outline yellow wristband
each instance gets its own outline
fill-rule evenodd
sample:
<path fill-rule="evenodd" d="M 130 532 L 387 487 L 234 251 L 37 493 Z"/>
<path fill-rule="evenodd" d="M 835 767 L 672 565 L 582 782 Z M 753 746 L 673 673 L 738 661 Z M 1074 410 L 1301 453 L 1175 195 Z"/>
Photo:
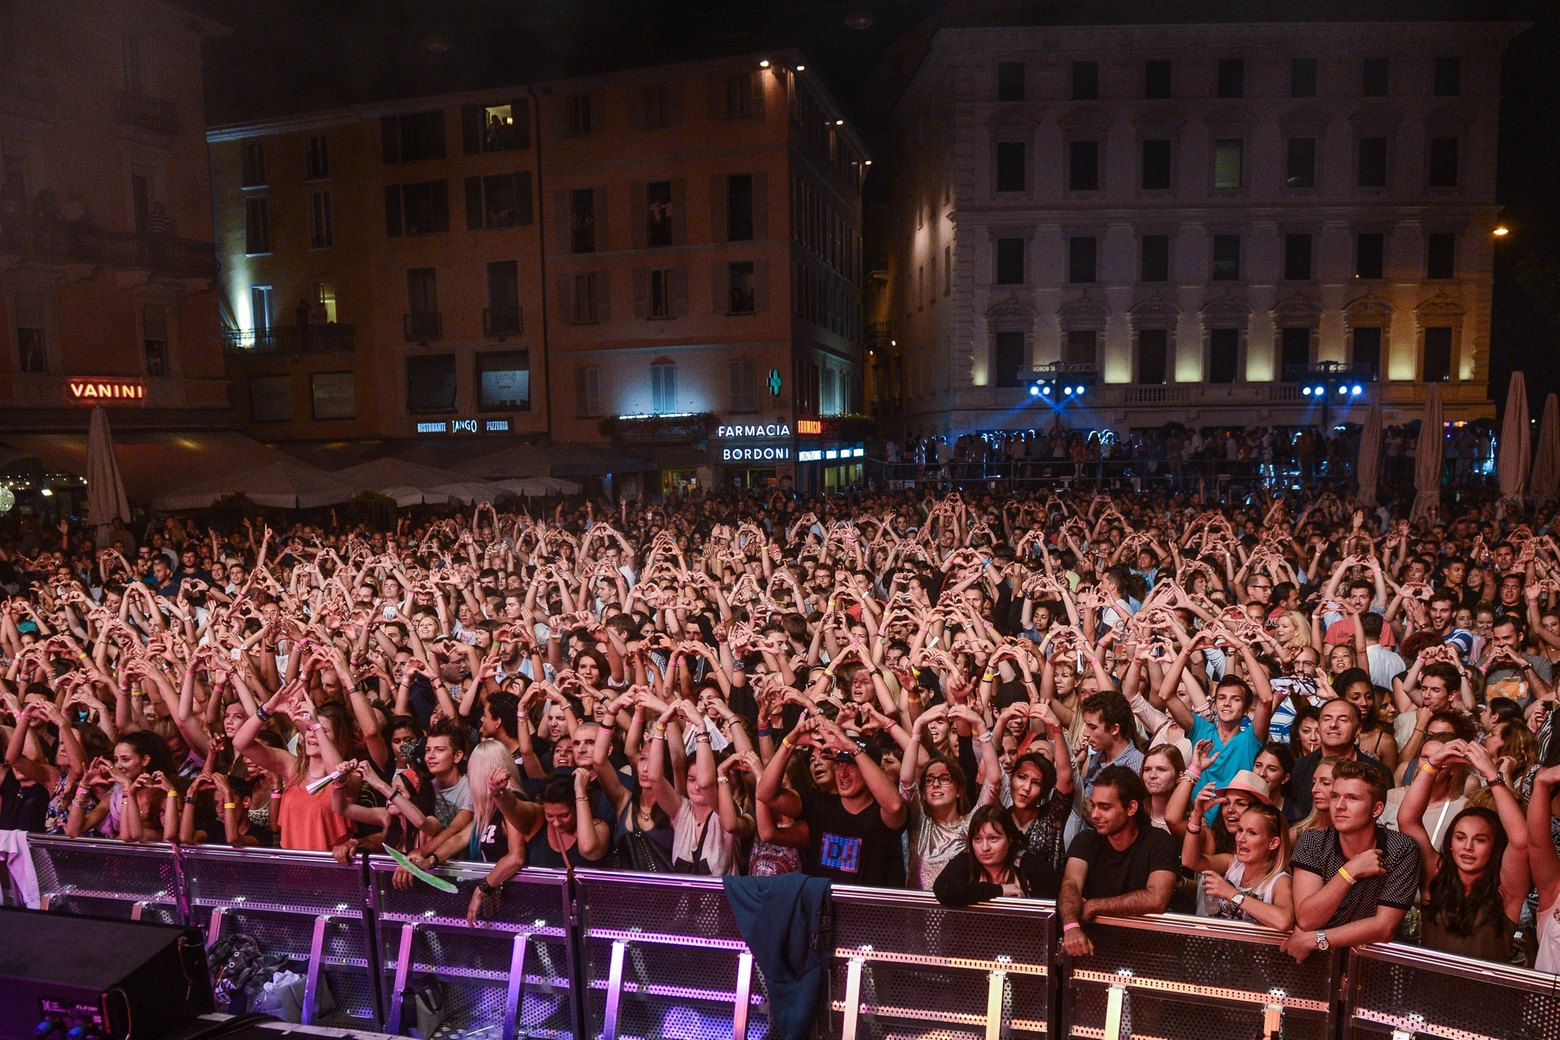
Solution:
<path fill-rule="evenodd" d="M 226 802 L 223 806 L 225 810 L 232 810 L 237 808 L 236 802 Z"/>
<path fill-rule="evenodd" d="M 995 675 L 989 672 L 984 674 L 982 678 L 984 682 L 990 682 L 995 679 Z"/>
<path fill-rule="evenodd" d="M 1433 775 L 1437 774 L 1439 770 L 1427 760 L 1420 762 L 1420 769 L 1424 772 Z"/>
<path fill-rule="evenodd" d="M 1338 876 L 1342 877 L 1351 887 L 1356 883 L 1356 879 L 1347 871 L 1346 867 L 1340 867 L 1338 870 Z"/>
<path fill-rule="evenodd" d="M 788 735 L 782 738 L 781 743 L 782 746 L 789 750 L 794 748 L 789 739 Z"/>

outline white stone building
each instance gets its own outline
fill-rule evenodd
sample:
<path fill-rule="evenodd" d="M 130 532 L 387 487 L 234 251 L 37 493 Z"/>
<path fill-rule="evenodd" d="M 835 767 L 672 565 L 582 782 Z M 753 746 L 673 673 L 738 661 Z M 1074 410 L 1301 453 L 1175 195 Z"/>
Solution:
<path fill-rule="evenodd" d="M 1428 381 L 1441 381 L 1449 421 L 1494 414 L 1487 393 L 1493 249 L 1496 245 L 1495 163 L 1501 52 L 1520 24 L 1424 22 L 983 27 L 940 29 L 894 112 L 886 283 L 872 373 L 874 402 L 911 434 L 1050 426 L 1058 407 L 1070 428 L 1145 428 L 1176 420 L 1195 426 L 1294 426 L 1363 420 L 1365 404 L 1379 395 L 1390 423 L 1419 415 Z"/>

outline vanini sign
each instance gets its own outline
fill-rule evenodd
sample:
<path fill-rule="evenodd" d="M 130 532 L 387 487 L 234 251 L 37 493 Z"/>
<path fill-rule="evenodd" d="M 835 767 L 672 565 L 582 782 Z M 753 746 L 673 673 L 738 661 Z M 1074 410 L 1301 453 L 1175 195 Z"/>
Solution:
<path fill-rule="evenodd" d="M 67 397 L 74 403 L 94 405 L 113 404 L 139 404 L 145 401 L 146 386 L 140 380 L 112 378 L 69 377 L 66 382 Z"/>

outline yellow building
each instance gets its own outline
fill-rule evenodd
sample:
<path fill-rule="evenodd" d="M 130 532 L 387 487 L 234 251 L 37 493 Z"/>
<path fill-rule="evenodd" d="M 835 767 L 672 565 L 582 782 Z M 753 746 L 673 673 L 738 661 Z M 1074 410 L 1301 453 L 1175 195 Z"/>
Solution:
<path fill-rule="evenodd" d="M 561 444 L 612 441 L 661 462 L 663 472 L 743 483 L 793 473 L 796 420 L 860 411 L 860 188 L 869 159 L 837 106 L 796 55 L 779 52 L 345 109 L 209 129 L 233 399 L 251 435 L 278 442 L 472 437 L 471 453 L 493 451 L 515 436 Z"/>

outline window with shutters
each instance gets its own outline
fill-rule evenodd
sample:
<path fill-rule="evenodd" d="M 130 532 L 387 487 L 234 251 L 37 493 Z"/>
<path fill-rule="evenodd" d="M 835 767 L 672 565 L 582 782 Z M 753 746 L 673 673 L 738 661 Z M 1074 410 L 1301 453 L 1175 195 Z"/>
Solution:
<path fill-rule="evenodd" d="M 1460 58 L 1456 56 L 1439 56 L 1434 60 L 1433 95 L 1439 97 L 1452 97 L 1459 96 L 1461 92 L 1461 69 Z"/>
<path fill-rule="evenodd" d="M 1449 381 L 1451 377 L 1452 363 L 1453 328 L 1448 326 L 1425 327 L 1422 369 L 1422 381 L 1429 382 Z"/>
<path fill-rule="evenodd" d="M 251 327 L 255 334 L 257 343 L 261 340 L 263 334 L 268 333 L 274 324 L 275 316 L 274 294 L 273 287 L 268 285 L 252 285 L 250 289 L 250 305 Z"/>
<path fill-rule="evenodd" d="M 1455 277 L 1455 234 L 1442 232 L 1428 234 L 1426 240 L 1426 279 L 1450 279 Z"/>
<path fill-rule="evenodd" d="M 1168 331 L 1164 329 L 1143 329 L 1138 334 L 1137 383 L 1158 385 L 1167 382 L 1168 358 Z"/>
<path fill-rule="evenodd" d="M 1284 235 L 1283 262 L 1283 277 L 1287 280 L 1310 280 L 1312 276 L 1312 262 L 1313 244 L 1312 235 L 1305 233 L 1293 233 Z"/>
<path fill-rule="evenodd" d="M 1241 98 L 1245 96 L 1245 64 L 1242 58 L 1226 58 L 1218 60 L 1216 76 L 1216 95 L 1220 98 Z"/>
<path fill-rule="evenodd" d="M 748 314 L 755 313 L 757 309 L 757 283 L 755 262 L 750 261 L 729 263 L 728 269 L 729 306 L 728 314 Z"/>
<path fill-rule="evenodd" d="M 599 386 L 599 369 L 594 366 L 582 366 L 575 369 L 576 395 L 576 414 L 580 417 L 598 417 L 601 413 Z"/>
<path fill-rule="evenodd" d="M 1074 236 L 1069 238 L 1068 271 L 1068 282 L 1073 283 L 1094 283 L 1097 279 L 1097 238 L 1093 236 Z"/>
<path fill-rule="evenodd" d="M 751 118 L 754 114 L 753 93 L 754 77 L 747 73 L 725 75 L 724 82 L 724 118 L 730 120 Z"/>
<path fill-rule="evenodd" d="M 329 189 L 318 189 L 307 192 L 310 249 L 330 248 L 334 246 L 332 207 L 332 197 Z"/>
<path fill-rule="evenodd" d="M 1388 162 L 1388 138 L 1372 136 L 1359 138 L 1357 144 L 1357 186 L 1363 188 L 1387 188 Z"/>
<path fill-rule="evenodd" d="M 1172 62 L 1168 59 L 1147 59 L 1144 64 L 1144 86 L 1143 95 L 1145 99 L 1168 99 L 1172 97 Z"/>
<path fill-rule="evenodd" d="M 1021 102 L 1025 100 L 1025 64 L 1021 62 L 999 62 L 997 68 L 997 101 L 1002 102 Z"/>
<path fill-rule="evenodd" d="M 996 192 L 1020 192 L 1026 190 L 1026 143 L 1021 142 L 996 142 Z"/>
<path fill-rule="evenodd" d="M 750 174 L 729 175 L 726 180 L 726 221 L 728 241 L 746 241 L 754 239 L 754 177 Z"/>
<path fill-rule="evenodd" d="M 1452 188 L 1458 185 L 1459 175 L 1459 138 L 1450 136 L 1431 137 L 1429 149 L 1428 176 L 1427 180 L 1430 187 Z"/>
<path fill-rule="evenodd" d="M 454 354 L 410 356 L 406 358 L 407 396 L 408 411 L 414 413 L 446 412 L 455 410 L 457 402 L 457 385 L 456 358 Z"/>
<path fill-rule="evenodd" d="M 1358 373 L 1367 381 L 1377 381 L 1380 376 L 1381 351 L 1383 336 L 1382 327 L 1357 327 L 1352 330 L 1352 363 Z"/>
<path fill-rule="evenodd" d="M 1383 97 L 1389 94 L 1389 65 L 1388 58 L 1381 56 L 1362 58 L 1362 73 L 1361 94 L 1367 97 Z"/>
<path fill-rule="evenodd" d="M 999 238 L 996 243 L 996 251 L 995 278 L 996 284 L 1023 284 L 1025 276 L 1025 238 Z"/>
<path fill-rule="evenodd" d="M 271 248 L 268 202 L 266 196 L 252 196 L 245 199 L 245 208 L 246 254 L 253 255 L 269 253 Z"/>
<path fill-rule="evenodd" d="M 507 411 L 530 411 L 530 379 L 528 350 L 479 353 L 475 355 L 478 409 L 484 412 Z"/>
<path fill-rule="evenodd" d="M 531 173 L 525 172 L 465 178 L 467 229 L 499 228 L 530 225 L 533 219 L 532 206 Z"/>
<path fill-rule="evenodd" d="M 1285 186 L 1289 188 L 1313 188 L 1316 184 L 1316 172 L 1317 142 L 1315 138 L 1288 138 L 1287 146 Z"/>
<path fill-rule="evenodd" d="M 1169 280 L 1170 258 L 1170 236 L 1161 234 L 1141 236 L 1140 245 L 1140 282 L 1164 282 Z"/>
<path fill-rule="evenodd" d="M 1316 58 L 1292 58 L 1290 73 L 1290 97 L 1317 97 L 1318 79 L 1318 63 Z"/>
<path fill-rule="evenodd" d="M 387 164 L 445 158 L 446 145 L 444 112 L 438 109 L 423 112 L 384 116 L 381 120 L 382 154 L 383 162 Z"/>
<path fill-rule="evenodd" d="M 651 410 L 653 414 L 669 414 L 677 411 L 677 389 L 676 364 L 666 359 L 654 363 L 650 366 L 651 382 Z"/>
<path fill-rule="evenodd" d="M 1208 382 L 1214 384 L 1234 384 L 1237 380 L 1239 361 L 1239 344 L 1240 330 L 1236 328 L 1214 328 L 1209 331 L 1209 353 Z"/>
<path fill-rule="evenodd" d="M 752 359 L 737 359 L 729 362 L 730 390 L 730 411 L 734 413 L 749 413 L 757 411 L 757 362 Z"/>
<path fill-rule="evenodd" d="M 571 252 L 577 254 L 590 253 L 596 250 L 595 210 L 595 190 L 590 188 L 572 190 L 569 194 L 569 211 Z"/>
<path fill-rule="evenodd" d="M 572 311 L 574 324 L 587 324 L 600 322 L 598 303 L 598 295 L 600 274 L 596 272 L 573 275 L 573 292 Z"/>
<path fill-rule="evenodd" d="M 1069 189 L 1073 191 L 1093 191 L 1099 189 L 1099 142 L 1095 140 L 1074 140 L 1069 143 Z"/>
<path fill-rule="evenodd" d="M 306 179 L 314 180 L 330 178 L 330 165 L 328 139 L 325 135 L 312 135 L 307 139 L 306 152 Z"/>
<path fill-rule="evenodd" d="M 565 133 L 569 136 L 588 136 L 593 130 L 593 112 L 592 97 L 588 95 L 576 95 L 566 98 L 566 112 Z"/>
<path fill-rule="evenodd" d="M 265 186 L 267 182 L 265 160 L 264 143 L 259 141 L 245 141 L 243 147 L 242 172 L 241 187 Z"/>
<path fill-rule="evenodd" d="M 419 183 L 386 186 L 386 232 L 389 237 L 421 235 L 449 231 L 448 194 L 448 181 L 439 180 Z"/>
<path fill-rule="evenodd" d="M 1381 233 L 1361 233 L 1356 236 L 1356 248 L 1355 277 L 1363 279 L 1381 279 L 1384 275 L 1384 262 L 1385 236 Z"/>
<path fill-rule="evenodd" d="M 1243 141 L 1238 139 L 1221 139 L 1216 141 L 1214 155 L 1214 188 L 1219 189 L 1237 189 L 1242 186 L 1243 170 Z"/>
<path fill-rule="evenodd" d="M 484 334 L 491 338 L 501 338 L 520 335 L 524 329 L 518 289 L 518 266 L 516 261 L 489 262 L 486 266 L 487 280 L 487 306 L 484 311 Z"/>
<path fill-rule="evenodd" d="M 669 246 L 673 244 L 673 187 L 671 181 L 659 181 L 646 184 L 645 227 L 646 246 L 651 247 Z"/>
<path fill-rule="evenodd" d="M 673 295 L 676 270 L 671 268 L 649 270 L 648 285 L 648 317 L 655 319 L 664 319 L 673 317 Z"/>
<path fill-rule="evenodd" d="M 404 317 L 404 333 L 406 341 L 425 342 L 440 339 L 442 335 L 441 315 L 439 310 L 436 268 L 407 269 L 408 310 Z"/>
<path fill-rule="evenodd" d="M 1097 330 L 1074 330 L 1067 331 L 1066 344 L 1066 363 L 1070 365 L 1096 365 Z"/>
<path fill-rule="evenodd" d="M 1017 387 L 1019 383 L 1019 371 L 1025 367 L 1026 355 L 1025 333 L 1021 331 L 996 331 L 993 338 L 992 367 L 992 385 L 1002 388 Z"/>
<path fill-rule="evenodd" d="M 1172 185 L 1172 141 L 1163 139 L 1149 139 L 1141 142 L 1142 159 L 1141 166 L 1141 187 L 1145 190 L 1163 190 L 1170 189 Z"/>
<path fill-rule="evenodd" d="M 669 82 L 645 85 L 641 90 L 642 119 L 644 128 L 649 129 L 663 128 L 673 125 L 675 116 L 674 107 L 673 87 Z"/>
<path fill-rule="evenodd" d="M 1099 95 L 1099 72 L 1098 63 L 1094 61 L 1073 61 L 1071 78 L 1072 100 L 1096 100 Z"/>
<path fill-rule="evenodd" d="M 1241 279 L 1241 237 L 1237 234 L 1214 234 L 1212 241 L 1212 263 L 1211 278 L 1216 281 L 1235 281 Z"/>

